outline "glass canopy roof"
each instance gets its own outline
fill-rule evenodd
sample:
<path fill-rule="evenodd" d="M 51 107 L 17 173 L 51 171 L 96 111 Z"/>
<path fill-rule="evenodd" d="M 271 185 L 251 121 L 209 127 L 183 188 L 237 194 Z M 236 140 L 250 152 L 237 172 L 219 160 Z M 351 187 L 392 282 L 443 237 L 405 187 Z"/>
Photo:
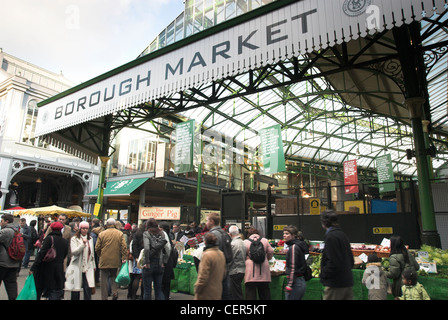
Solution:
<path fill-rule="evenodd" d="M 186 110 L 177 114 L 181 118 L 194 119 L 205 128 L 212 129 L 255 149 L 260 144 L 258 133 L 261 129 L 276 124 L 281 124 L 286 160 L 292 162 L 304 162 L 328 166 L 340 166 L 344 161 L 356 159 L 359 168 L 375 168 L 375 158 L 385 154 L 391 154 L 394 172 L 407 176 L 416 175 L 415 159 L 407 159 L 406 150 L 413 149 L 412 129 L 407 119 L 382 116 L 359 107 L 359 103 L 350 103 L 344 99 L 325 77 L 315 77 L 307 80 L 256 93 Z M 273 1 L 188 0 L 185 4 L 185 11 L 174 21 L 142 52 L 141 56 L 224 21 Z M 431 164 L 436 171 L 447 167 L 447 135 L 442 133 L 448 133 L 447 112 L 447 60 L 426 55 L 426 62 L 428 73 L 428 89 L 430 101 L 432 125 L 443 135 L 433 136 L 431 141 L 439 151 Z M 440 31 L 426 37 L 426 45 L 448 40 L 446 32 Z M 269 83 L 283 83 L 283 75 L 279 73 L 270 74 Z M 404 102 L 391 99 L 382 101 L 391 108 Z M 198 89 L 205 95 L 211 95 L 212 86 L 204 85 Z M 230 94 L 241 90 L 234 82 L 226 87 Z M 240 83 L 248 83 L 248 73 L 244 73 L 236 77 Z M 390 92 L 390 96 L 404 98 L 401 91 Z M 315 68 L 307 71 L 311 74 L 320 74 L 321 70 Z M 429 28 L 423 23 L 422 34 Z M 370 94 L 375 99 L 375 91 Z M 305 62 L 310 57 L 304 57 Z"/>

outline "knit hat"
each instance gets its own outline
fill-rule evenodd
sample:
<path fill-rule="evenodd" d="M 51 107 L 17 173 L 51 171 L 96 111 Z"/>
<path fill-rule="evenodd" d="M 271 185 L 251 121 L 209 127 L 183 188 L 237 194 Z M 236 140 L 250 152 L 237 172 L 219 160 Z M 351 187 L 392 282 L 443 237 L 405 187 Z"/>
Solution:
<path fill-rule="evenodd" d="M 53 231 L 58 231 L 59 229 L 59 231 L 63 229 L 63 227 L 64 227 L 62 223 L 58 222 L 53 222 L 50 226 Z"/>
<path fill-rule="evenodd" d="M 127 223 L 126 222 L 124 229 L 127 230 L 131 230 L 132 229 L 131 224 Z"/>

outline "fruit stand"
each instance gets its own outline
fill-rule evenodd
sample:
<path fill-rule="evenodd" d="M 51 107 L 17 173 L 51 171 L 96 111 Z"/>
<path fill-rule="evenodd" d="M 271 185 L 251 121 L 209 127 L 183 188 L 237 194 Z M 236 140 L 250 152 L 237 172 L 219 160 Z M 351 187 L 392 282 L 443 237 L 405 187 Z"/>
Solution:
<path fill-rule="evenodd" d="M 448 300 L 448 251 L 425 246 L 417 250 L 410 250 L 410 252 L 416 256 L 422 253 L 428 253 L 427 255 L 423 254 L 424 258 L 417 257 L 417 261 L 420 263 L 421 267 L 419 272 L 418 281 L 424 286 L 432 300 Z M 354 282 L 353 291 L 355 300 L 368 300 L 368 290 L 362 283 L 362 279 L 366 263 L 360 257 L 364 259 L 371 253 L 375 252 L 382 260 L 384 268 L 388 269 L 388 258 L 390 254 L 390 249 L 384 246 L 364 244 L 351 244 L 353 253 L 355 258 L 355 264 L 352 271 Z M 171 283 L 171 290 L 174 292 L 182 292 L 194 295 L 194 283 L 196 282 L 197 274 L 192 253 L 187 251 L 179 261 L 175 269 L 175 278 Z M 286 256 L 285 253 L 287 249 L 282 241 L 276 240 L 269 240 L 274 249 L 274 257 L 270 260 L 271 270 L 271 279 L 270 287 L 272 300 L 284 300 L 285 296 L 284 289 L 286 285 L 286 277 L 283 272 L 277 269 L 281 265 L 280 261 L 284 261 Z M 307 261 L 312 270 L 313 278 L 307 282 L 306 292 L 303 300 L 322 300 L 324 289 L 319 279 L 320 265 L 320 261 L 322 249 L 322 241 L 310 242 L 310 252 Z M 437 272 L 434 273 L 433 263 L 435 264 Z M 390 294 L 387 299 L 394 299 Z M 432 268 L 427 268 L 428 264 Z"/>

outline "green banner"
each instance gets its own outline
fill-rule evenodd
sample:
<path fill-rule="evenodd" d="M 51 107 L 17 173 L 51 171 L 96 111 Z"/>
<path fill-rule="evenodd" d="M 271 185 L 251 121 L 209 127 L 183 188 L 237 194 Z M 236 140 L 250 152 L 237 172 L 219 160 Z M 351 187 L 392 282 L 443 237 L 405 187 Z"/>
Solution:
<path fill-rule="evenodd" d="M 195 126 L 195 120 L 190 120 L 185 122 L 177 124 L 176 129 L 175 161 L 175 174 L 190 172 L 194 170 L 193 161 L 194 132 Z"/>
<path fill-rule="evenodd" d="M 392 155 L 389 154 L 376 158 L 377 173 L 379 186 L 379 192 L 382 193 L 393 191 L 395 191 L 394 175 L 392 165 L 391 156 Z"/>
<path fill-rule="evenodd" d="M 260 132 L 261 146 L 262 154 L 263 158 L 264 174 L 271 174 L 284 171 L 286 170 L 285 166 L 285 162 L 281 132 L 281 128 L 280 125 L 275 125 L 270 127 L 262 129 Z"/>

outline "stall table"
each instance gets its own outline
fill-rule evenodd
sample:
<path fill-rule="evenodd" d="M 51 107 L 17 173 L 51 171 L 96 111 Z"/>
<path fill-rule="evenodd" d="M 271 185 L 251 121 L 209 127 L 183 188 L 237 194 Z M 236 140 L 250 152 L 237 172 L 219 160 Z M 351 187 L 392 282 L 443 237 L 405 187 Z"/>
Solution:
<path fill-rule="evenodd" d="M 194 284 L 197 278 L 197 271 L 192 256 L 185 255 L 182 259 L 186 262 L 178 263 L 174 270 L 175 278 L 171 282 L 171 292 L 180 292 L 194 295 Z M 433 275 L 419 276 L 418 281 L 424 286 L 432 300 L 448 300 L 448 279 L 439 278 Z M 364 269 L 352 269 L 354 283 L 353 290 L 354 300 L 368 300 L 368 289 L 362 284 L 362 280 Z M 284 289 L 287 282 L 286 275 L 280 275 L 272 276 L 270 286 L 272 300 L 285 300 L 285 293 Z M 323 297 L 324 288 L 319 278 L 313 278 L 307 282 L 306 292 L 303 300 L 321 300 Z M 392 295 L 388 295 L 388 300 L 393 300 Z M 242 287 L 244 292 L 244 284 Z"/>

